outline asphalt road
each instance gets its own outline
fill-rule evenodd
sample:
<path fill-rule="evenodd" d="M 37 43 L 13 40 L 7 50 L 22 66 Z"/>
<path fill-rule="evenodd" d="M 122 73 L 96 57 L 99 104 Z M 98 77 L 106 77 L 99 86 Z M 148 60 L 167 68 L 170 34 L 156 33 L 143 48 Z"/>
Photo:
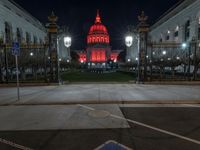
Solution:
<path fill-rule="evenodd" d="M 15 129 L 10 126 L 10 130 L 2 130 L 0 124 L 0 138 L 37 150 L 92 150 L 109 140 L 113 140 L 133 149 L 134 150 L 200 150 L 200 105 L 120 105 L 80 105 L 76 106 L 59 106 L 65 108 L 53 120 L 49 115 L 53 114 L 42 112 L 37 114 L 34 109 L 30 110 L 30 108 L 25 109 L 26 105 L 20 108 L 12 108 L 18 106 L 0 106 L 0 113 L 4 112 L 4 116 L 0 116 L 0 120 L 8 123 L 9 127 L 10 120 L 14 119 L 15 113 L 17 118 L 21 118 L 17 114 L 25 114 L 32 110 L 36 116 L 48 115 L 46 117 L 50 117 L 51 121 L 59 121 L 55 119 L 60 115 L 60 127 L 63 127 L 64 123 L 67 128 L 47 129 L 41 129 L 29 130 L 27 127 L 25 130 L 17 128 Z M 0 142 L 0 150 L 17 150 L 8 144 Z M 67 123 L 74 120 L 79 120 L 79 124 L 84 124 L 83 126 L 80 126 L 75 121 L 72 125 Z M 47 108 L 43 108 L 45 111 L 49 107 L 49 111 L 57 112 L 57 110 L 47 106 Z M 33 121 L 32 124 L 27 124 L 27 126 L 38 127 Z M 72 115 L 69 117 L 63 112 L 71 112 Z M 69 107 L 77 110 L 73 112 L 68 110 Z M 97 112 L 91 116 L 90 112 Z M 73 126 L 79 126 L 76 130 Z M 5 120 L 6 117 L 11 119 L 9 120 Z M 83 120 L 88 120 L 85 124 Z M 66 120 L 63 122 L 61 120 Z"/>

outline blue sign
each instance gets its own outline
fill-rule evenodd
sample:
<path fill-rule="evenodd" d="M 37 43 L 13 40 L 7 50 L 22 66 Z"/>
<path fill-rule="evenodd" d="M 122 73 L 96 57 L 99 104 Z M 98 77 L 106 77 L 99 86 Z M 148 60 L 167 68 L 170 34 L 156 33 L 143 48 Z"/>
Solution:
<path fill-rule="evenodd" d="M 133 150 L 121 144 L 114 141 L 109 141 L 105 143 L 96 149 L 94 150 Z"/>
<path fill-rule="evenodd" d="M 18 42 L 13 42 L 12 47 L 12 55 L 16 55 L 19 56 L 20 54 L 20 47 Z"/>

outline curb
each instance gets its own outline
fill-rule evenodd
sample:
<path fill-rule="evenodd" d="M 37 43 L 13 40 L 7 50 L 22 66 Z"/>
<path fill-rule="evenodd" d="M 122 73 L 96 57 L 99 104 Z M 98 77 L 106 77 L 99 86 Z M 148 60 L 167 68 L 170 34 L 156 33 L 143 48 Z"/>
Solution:
<path fill-rule="evenodd" d="M 48 105 L 69 105 L 86 104 L 200 104 L 200 100 L 135 100 L 115 101 L 107 100 L 109 101 L 104 100 L 104 101 L 91 100 L 87 101 L 89 100 L 85 101 L 80 101 L 72 102 L 74 101 L 62 102 L 52 102 L 36 103 L 38 102 L 32 103 L 20 103 L 20 102 L 5 104 L 0 104 L 0 106 L 31 106 Z"/>

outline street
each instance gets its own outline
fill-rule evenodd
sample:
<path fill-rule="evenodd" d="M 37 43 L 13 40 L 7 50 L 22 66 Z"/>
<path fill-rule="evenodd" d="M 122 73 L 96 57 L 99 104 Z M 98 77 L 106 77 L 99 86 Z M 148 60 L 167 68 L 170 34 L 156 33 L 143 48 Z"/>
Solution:
<path fill-rule="evenodd" d="M 85 105 L 35 106 L 0 106 L 0 118 L 1 122 L 0 127 L 0 138 L 31 149 L 42 150 L 74 150 L 78 149 L 83 150 L 92 150 L 104 143 L 111 140 L 122 144 L 135 150 L 196 150 L 200 148 L 200 120 L 199 116 L 200 112 L 200 105 L 188 105 L 184 104 L 174 105 L 132 105 Z M 17 148 L 11 144 L 7 144 L 0 142 L 0 149 L 7 150 L 16 150 Z"/>

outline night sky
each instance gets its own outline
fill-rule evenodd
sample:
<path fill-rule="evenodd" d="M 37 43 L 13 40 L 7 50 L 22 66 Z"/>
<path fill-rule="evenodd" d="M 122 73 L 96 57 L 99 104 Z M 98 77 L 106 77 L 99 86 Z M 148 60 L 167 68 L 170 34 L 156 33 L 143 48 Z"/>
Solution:
<path fill-rule="evenodd" d="M 99 9 L 103 24 L 108 28 L 108 31 L 111 37 L 111 46 L 115 49 L 120 49 L 124 47 L 124 37 L 127 30 L 128 25 L 137 25 L 137 17 L 143 9 L 149 17 L 149 25 L 155 23 L 158 18 L 170 8 L 182 0 L 14 0 L 21 6 L 44 24 L 48 23 L 47 17 L 53 10 L 59 18 L 58 23 L 59 26 L 65 25 L 69 27 L 69 30 L 72 37 L 73 41 L 72 49 L 84 49 L 86 46 L 86 38 L 89 28 L 94 22 L 96 14 L 96 10 Z"/>

